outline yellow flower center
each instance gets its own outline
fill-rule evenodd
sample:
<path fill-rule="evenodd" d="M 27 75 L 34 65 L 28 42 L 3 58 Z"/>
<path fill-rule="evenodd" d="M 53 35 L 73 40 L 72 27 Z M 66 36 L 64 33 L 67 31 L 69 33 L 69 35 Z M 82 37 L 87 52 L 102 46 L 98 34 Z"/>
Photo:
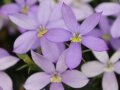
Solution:
<path fill-rule="evenodd" d="M 45 28 L 44 27 L 40 27 L 37 35 L 38 37 L 42 37 L 48 30 Z"/>
<path fill-rule="evenodd" d="M 54 74 L 50 79 L 50 81 L 54 83 L 58 83 L 61 82 L 61 78 L 58 74 Z"/>
<path fill-rule="evenodd" d="M 114 70 L 113 65 L 113 64 L 110 60 L 105 67 L 105 71 L 108 72 L 110 72 Z"/>
<path fill-rule="evenodd" d="M 28 11 L 28 9 L 26 5 L 24 5 L 21 10 L 22 13 L 27 13 Z"/>
<path fill-rule="evenodd" d="M 110 38 L 109 34 L 103 34 L 102 37 L 104 40 L 109 40 Z"/>
<path fill-rule="evenodd" d="M 81 38 L 80 34 L 77 33 L 76 35 L 76 33 L 74 34 L 73 35 L 70 39 L 72 42 L 81 42 Z"/>

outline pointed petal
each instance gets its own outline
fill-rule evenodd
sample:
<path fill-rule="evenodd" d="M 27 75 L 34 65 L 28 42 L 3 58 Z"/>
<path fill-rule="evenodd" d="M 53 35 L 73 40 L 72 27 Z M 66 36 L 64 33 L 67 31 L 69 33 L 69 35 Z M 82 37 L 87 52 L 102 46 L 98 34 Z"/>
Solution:
<path fill-rule="evenodd" d="M 62 9 L 62 15 L 65 23 L 69 31 L 70 29 L 70 32 L 76 32 L 77 29 L 78 31 L 79 26 L 77 22 L 76 18 L 73 12 L 70 7 L 65 4 L 63 4 Z M 69 12 L 68 13 L 68 11 L 69 11 Z"/>
<path fill-rule="evenodd" d="M 62 74 L 62 79 L 63 83 L 64 83 L 74 88 L 80 88 L 85 86 L 86 84 L 87 86 L 88 81 L 89 81 L 85 75 L 79 71 L 75 70 L 69 70 L 65 72 Z"/>
<path fill-rule="evenodd" d="M 6 56 L 9 56 L 9 54 L 5 49 L 1 48 L 0 49 L 0 58 L 2 58 Z"/>
<path fill-rule="evenodd" d="M 118 85 L 116 77 L 114 73 L 115 72 L 110 72 L 112 73 L 105 73 L 103 76 L 102 84 L 103 90 L 118 90 Z"/>
<path fill-rule="evenodd" d="M 82 57 L 81 49 L 81 45 L 78 43 L 76 43 L 72 42 L 69 47 L 67 51 L 65 61 L 68 67 L 71 69 L 75 68 L 79 65 L 80 65 Z"/>
<path fill-rule="evenodd" d="M 101 4 L 97 6 L 95 10 L 98 12 L 104 12 L 101 14 L 106 15 L 108 16 L 109 15 L 114 15 L 120 13 L 120 5 L 118 3 L 106 2 L 105 3 L 101 3 Z"/>
<path fill-rule="evenodd" d="M 17 4 L 11 3 L 12 4 L 7 4 L 2 6 L 1 8 L 1 12 L 2 14 L 8 16 L 6 15 L 18 13 L 20 9 L 20 8 Z"/>
<path fill-rule="evenodd" d="M 110 31 L 110 27 L 112 26 L 110 26 L 108 18 L 104 16 L 102 16 L 99 23 L 100 27 L 104 33 L 109 33 Z"/>
<path fill-rule="evenodd" d="M 50 86 L 50 90 L 64 90 L 64 88 L 62 84 L 60 83 L 52 83 Z"/>
<path fill-rule="evenodd" d="M 93 77 L 101 74 L 104 72 L 104 65 L 101 63 L 97 61 L 90 61 L 92 62 L 88 62 L 82 65 L 82 69 L 81 67 L 83 73 L 87 76 L 89 77 Z"/>
<path fill-rule="evenodd" d="M 107 45 L 106 45 L 105 41 L 99 38 L 91 36 L 84 36 L 82 40 L 82 44 L 83 44 L 90 49 L 94 51 L 104 51 L 108 49 Z"/>
<path fill-rule="evenodd" d="M 46 25 L 50 17 L 51 11 L 51 1 L 49 0 L 43 0 L 40 2 L 40 6 L 38 8 L 38 19 L 41 25 Z"/>
<path fill-rule="evenodd" d="M 0 72 L 0 79 L 1 83 L 0 81 L 0 86 L 2 89 L 3 90 L 13 90 L 12 86 L 13 87 L 12 81 L 9 76 L 5 73 L 4 72 Z"/>
<path fill-rule="evenodd" d="M 53 62 L 57 62 L 58 59 L 61 53 L 61 51 L 57 43 L 54 43 L 50 41 L 43 37 L 42 37 L 40 41 L 41 46 L 42 54 L 51 61 Z"/>
<path fill-rule="evenodd" d="M 32 56 L 33 59 L 36 64 L 37 65 L 46 72 L 49 73 L 51 73 L 55 71 L 55 69 L 54 64 L 43 56 L 33 51 L 31 52 Z"/>
<path fill-rule="evenodd" d="M 97 52 L 98 51 L 93 51 L 94 56 L 100 61 L 103 63 L 107 63 L 109 59 L 109 57 L 107 51 Z"/>
<path fill-rule="evenodd" d="M 45 34 L 45 37 L 49 40 L 53 42 L 62 42 L 69 41 L 70 37 L 72 37 L 72 33 L 64 29 L 59 28 L 55 28 L 50 30 Z"/>
<path fill-rule="evenodd" d="M 37 23 L 34 19 L 34 18 L 28 16 L 28 15 L 19 14 L 15 14 L 13 15 L 9 15 L 10 20 L 17 25 L 22 28 L 30 30 L 36 29 L 38 24 Z"/>
<path fill-rule="evenodd" d="M 24 86 L 26 90 L 38 90 L 42 89 L 47 85 L 50 83 L 50 75 L 47 74 L 43 72 L 39 72 L 41 73 L 36 73 L 29 77 L 25 83 Z"/>
<path fill-rule="evenodd" d="M 116 63 L 120 58 L 120 50 L 117 50 L 112 56 L 110 59 L 110 61 L 113 61 L 111 62 Z"/>
<path fill-rule="evenodd" d="M 65 61 L 65 57 L 67 50 L 63 51 L 63 52 L 59 58 L 56 66 L 56 70 L 60 73 L 65 72 L 63 71 L 67 70 L 68 67 L 66 66 Z"/>
<path fill-rule="evenodd" d="M 118 17 L 117 18 L 114 22 L 111 28 L 111 34 L 113 38 L 117 38 L 120 37 L 120 30 L 119 26 L 120 20 L 120 16 Z"/>
<path fill-rule="evenodd" d="M 5 70 L 16 64 L 19 60 L 20 59 L 13 56 L 5 56 L 7 57 L 0 58 L 0 70 Z"/>
<path fill-rule="evenodd" d="M 94 29 L 99 22 L 100 21 L 101 13 L 95 13 L 89 16 L 89 17 L 84 20 L 80 27 L 80 29 L 79 29 L 81 34 L 84 35 L 88 33 L 89 32 Z"/>
<path fill-rule="evenodd" d="M 30 31 L 26 32 L 18 37 L 15 41 L 14 46 L 14 52 L 22 54 L 28 52 L 32 47 L 35 43 L 37 39 L 36 31 Z"/>

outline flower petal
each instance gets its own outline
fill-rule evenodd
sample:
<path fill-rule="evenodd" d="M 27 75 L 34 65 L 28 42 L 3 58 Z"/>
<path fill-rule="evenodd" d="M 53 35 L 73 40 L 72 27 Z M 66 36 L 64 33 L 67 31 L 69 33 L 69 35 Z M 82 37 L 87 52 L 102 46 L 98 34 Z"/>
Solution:
<path fill-rule="evenodd" d="M 13 88 L 13 86 L 11 78 L 5 73 L 4 72 L 0 72 L 0 79 L 1 83 L 0 81 L 0 86 L 2 89 L 3 90 L 13 90 L 12 86 Z"/>
<path fill-rule="evenodd" d="M 51 61 L 53 62 L 57 62 L 58 59 L 61 53 L 61 51 L 59 45 L 56 43 L 54 43 L 50 41 L 43 37 L 42 37 L 40 41 L 41 46 L 42 54 Z"/>
<path fill-rule="evenodd" d="M 75 16 L 73 12 L 70 7 L 65 4 L 63 4 L 62 9 L 62 15 L 65 23 L 69 31 L 70 29 L 70 32 L 77 32 L 75 31 L 79 29 L 79 25 L 78 24 Z M 68 13 L 68 11 L 69 11 L 69 12 Z"/>
<path fill-rule="evenodd" d="M 120 74 L 120 61 L 119 61 L 115 63 L 114 66 L 114 71 L 119 74 Z"/>
<path fill-rule="evenodd" d="M 9 15 L 10 20 L 17 25 L 22 28 L 30 30 L 36 29 L 38 24 L 37 23 L 34 19 L 34 18 L 31 17 L 27 15 L 19 14 L 11 14 L 13 15 Z"/>
<path fill-rule="evenodd" d="M 96 28 L 93 30 L 86 34 L 90 36 L 101 37 L 103 33 L 102 31 Z"/>
<path fill-rule="evenodd" d="M 58 3 L 54 6 L 51 14 L 50 17 L 49 21 L 52 22 L 53 22 L 61 18 L 62 18 L 61 9 L 63 3 L 61 2 Z"/>
<path fill-rule="evenodd" d="M 65 61 L 65 57 L 67 50 L 63 51 L 63 52 L 59 58 L 57 63 L 56 66 L 56 70 L 60 73 L 64 72 L 68 67 L 66 66 Z"/>
<path fill-rule="evenodd" d="M 102 74 L 104 70 L 104 65 L 101 63 L 97 61 L 90 61 L 92 62 L 88 62 L 82 65 L 82 69 L 81 67 L 83 73 L 87 76 L 90 77 L 92 77 Z"/>
<path fill-rule="evenodd" d="M 47 59 L 43 56 L 39 54 L 32 51 L 32 53 L 31 51 L 32 57 L 34 61 L 39 67 L 45 71 L 45 72 L 50 73 L 54 72 L 55 70 L 54 64 L 49 60 Z"/>
<path fill-rule="evenodd" d="M 80 21 L 86 18 L 92 14 L 93 14 L 93 8 L 88 4 L 82 3 L 78 6 L 77 7 L 78 4 L 75 5 L 77 6 L 73 5 L 72 8 L 73 10 L 78 21 L 79 20 Z M 75 1 L 76 1 L 77 0 L 75 0 Z"/>
<path fill-rule="evenodd" d="M 5 49 L 1 48 L 0 49 L 0 58 L 2 58 L 6 56 L 9 56 L 9 54 Z"/>
<path fill-rule="evenodd" d="M 18 37 L 15 41 L 14 46 L 14 52 L 22 54 L 28 52 L 32 47 L 35 43 L 37 39 L 36 31 L 30 31 L 26 32 Z"/>
<path fill-rule="evenodd" d="M 100 61 L 103 63 L 107 63 L 109 59 L 109 57 L 107 51 L 97 52 L 98 51 L 93 51 L 94 56 Z"/>
<path fill-rule="evenodd" d="M 117 50 L 112 56 L 110 59 L 110 61 L 113 61 L 111 62 L 116 63 L 120 58 L 120 50 Z"/>
<path fill-rule="evenodd" d="M 71 40 L 70 39 L 71 36 L 72 38 L 72 33 L 64 29 L 59 28 L 55 28 L 50 30 L 49 28 L 49 30 L 45 35 L 45 37 L 49 40 L 53 42 L 63 42 Z"/>
<path fill-rule="evenodd" d="M 2 14 L 8 16 L 6 15 L 18 13 L 20 10 L 19 6 L 17 4 L 11 3 L 12 4 L 7 4 L 2 6 L 1 11 Z"/>
<path fill-rule="evenodd" d="M 113 38 L 117 38 L 120 37 L 120 31 L 119 26 L 120 20 L 120 16 L 118 17 L 117 18 L 114 22 L 111 28 L 111 34 Z"/>
<path fill-rule="evenodd" d="M 50 17 L 51 11 L 51 1 L 49 0 L 43 0 L 40 2 L 40 6 L 38 8 L 38 19 L 41 25 L 46 25 Z"/>
<path fill-rule="evenodd" d="M 75 68 L 79 65 L 80 65 L 82 57 L 81 49 L 81 45 L 78 43 L 72 42 L 69 47 L 67 51 L 65 61 L 67 66 L 71 69 Z"/>
<path fill-rule="evenodd" d="M 25 4 L 25 0 L 15 0 L 17 3 L 21 5 Z"/>
<path fill-rule="evenodd" d="M 106 3 L 101 3 L 101 4 L 97 6 L 95 10 L 98 12 L 104 12 L 101 14 L 106 15 L 108 16 L 109 15 L 115 15 L 119 13 L 120 13 L 120 5 L 118 3 L 114 3 L 110 2 L 112 3 L 108 2 L 104 2 Z"/>
<path fill-rule="evenodd" d="M 81 34 L 84 35 L 88 33 L 89 32 L 94 29 L 99 22 L 100 21 L 101 13 L 95 13 L 89 16 L 89 17 L 84 20 L 80 27 L 80 29 L 79 29 Z"/>
<path fill-rule="evenodd" d="M 39 72 L 41 73 L 36 73 L 29 77 L 25 83 L 24 86 L 26 90 L 38 90 L 42 89 L 47 85 L 50 83 L 50 75 L 47 74 L 43 72 Z"/>
<path fill-rule="evenodd" d="M 114 72 L 110 72 L 112 73 L 105 73 L 103 76 L 102 84 L 103 90 L 118 90 L 118 86 L 117 79 L 115 76 Z"/>
<path fill-rule="evenodd" d="M 90 49 L 94 51 L 104 51 L 108 49 L 107 45 L 106 45 L 105 41 L 99 38 L 91 36 L 84 36 L 82 40 L 82 44 L 83 44 Z"/>
<path fill-rule="evenodd" d="M 30 6 L 31 5 L 35 5 L 35 2 L 36 4 L 38 0 L 26 0 L 26 4 Z"/>
<path fill-rule="evenodd" d="M 104 33 L 109 33 L 110 31 L 110 27 L 112 26 L 110 26 L 108 18 L 104 16 L 102 16 L 99 23 L 100 27 Z"/>
<path fill-rule="evenodd" d="M 60 83 L 52 83 L 50 86 L 50 90 L 64 90 L 64 88 L 62 84 Z"/>
<path fill-rule="evenodd" d="M 110 43 L 113 48 L 113 49 L 117 50 L 120 49 L 120 39 L 118 38 L 111 38 L 110 41 Z"/>
<path fill-rule="evenodd" d="M 7 57 L 0 58 L 0 70 L 5 70 L 14 65 L 19 61 L 19 58 L 17 58 L 13 56 L 5 56 Z"/>
<path fill-rule="evenodd" d="M 65 72 L 62 74 L 62 79 L 63 83 L 64 83 L 74 88 L 80 88 L 85 86 L 85 84 L 86 86 L 89 81 L 87 77 L 82 73 L 80 71 L 74 70 L 69 70 Z"/>

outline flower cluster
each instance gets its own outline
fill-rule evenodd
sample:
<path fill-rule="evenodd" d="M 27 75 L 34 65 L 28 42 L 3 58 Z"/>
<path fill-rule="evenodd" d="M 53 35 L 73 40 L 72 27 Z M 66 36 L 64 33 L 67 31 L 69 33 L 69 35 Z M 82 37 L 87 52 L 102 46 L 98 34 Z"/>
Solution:
<path fill-rule="evenodd" d="M 6 50 L 0 48 L 0 90 L 13 90 L 13 84 L 11 79 L 5 72 L 5 70 L 17 63 L 21 58 L 24 62 L 26 64 L 22 66 L 21 63 L 19 70 L 23 70 L 27 66 L 31 72 L 39 69 L 39 72 L 36 72 L 28 77 L 28 79 L 23 83 L 22 87 L 27 90 L 42 90 L 46 88 L 46 86 L 50 84 L 50 90 L 64 90 L 64 84 L 73 88 L 81 88 L 85 86 L 90 82 L 89 78 L 93 78 L 93 77 L 102 75 L 103 77 L 102 82 L 102 86 L 103 90 L 119 90 L 119 87 L 115 73 L 120 74 L 120 60 L 119 62 L 120 56 L 120 25 L 119 27 L 120 19 L 120 5 L 117 3 L 107 2 L 109 3 L 102 3 L 93 9 L 89 3 L 93 0 L 15 0 L 15 3 L 10 3 L 3 5 L 0 9 L 0 30 L 4 27 L 8 27 L 10 34 L 14 36 L 16 29 L 20 34 L 14 42 L 13 47 L 13 51 L 19 58 L 9 54 Z M 84 56 L 88 50 L 90 52 L 89 56 L 94 56 L 100 61 L 89 61 L 91 59 L 86 58 L 84 61 Z M 108 54 L 106 50 L 112 51 L 116 51 L 110 59 Z M 81 66 L 81 70 L 76 69 Z M 29 57 L 31 54 L 31 58 Z M 89 62 L 85 62 L 88 60 Z"/>

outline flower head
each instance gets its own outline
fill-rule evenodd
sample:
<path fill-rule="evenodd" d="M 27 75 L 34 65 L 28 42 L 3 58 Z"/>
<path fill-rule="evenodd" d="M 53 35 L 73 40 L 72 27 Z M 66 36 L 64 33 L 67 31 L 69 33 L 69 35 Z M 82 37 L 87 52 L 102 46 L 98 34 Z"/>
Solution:
<path fill-rule="evenodd" d="M 50 88 L 50 90 L 55 90 L 53 89 L 60 90 L 64 90 L 62 83 L 62 82 L 74 88 L 80 88 L 84 86 L 88 83 L 89 80 L 86 77 L 86 76 L 79 71 L 75 70 L 67 70 L 67 67 L 64 62 L 65 56 L 66 51 L 63 52 L 58 61 L 56 65 L 56 69 L 53 63 L 45 58 L 44 56 L 40 55 L 39 54 L 32 51 L 32 57 L 34 61 L 44 72 L 41 72 L 34 74 L 28 78 L 24 86 L 26 90 L 27 89 L 31 90 L 33 89 L 38 90 L 43 88 L 50 83 L 51 83 Z"/>
<path fill-rule="evenodd" d="M 58 42 L 71 41 L 71 43 L 69 47 L 68 52 L 66 56 L 66 63 L 70 69 L 76 68 L 80 63 L 81 61 L 82 56 L 81 53 L 82 55 L 81 48 L 81 43 L 87 47 L 92 50 L 99 51 L 103 51 L 107 49 L 107 47 L 105 43 L 102 39 L 88 35 L 86 34 L 89 32 L 93 30 L 98 23 L 100 19 L 101 15 L 101 13 L 97 13 L 93 14 L 90 16 L 80 25 L 79 24 L 76 19 L 76 17 L 75 17 L 73 12 L 70 7 L 65 4 L 63 4 L 62 9 L 62 13 L 64 21 L 68 29 L 69 30 L 54 30 L 48 31 L 51 33 L 48 33 L 45 35 L 47 39 L 54 42 Z M 100 45 L 102 47 L 97 47 Z"/>
<path fill-rule="evenodd" d="M 120 61 L 118 61 L 120 58 L 120 50 L 119 50 L 114 54 L 113 55 L 109 60 L 109 57 L 106 51 L 104 52 L 95 52 L 95 51 L 93 52 L 95 56 L 99 61 L 91 61 L 87 63 L 85 63 L 82 67 L 82 72 L 89 77 L 93 77 L 99 75 L 103 73 L 103 77 L 102 84 L 103 90 L 118 90 L 118 85 L 117 80 L 114 73 L 115 72 L 119 74 L 120 74 L 120 69 L 119 71 L 120 65 Z"/>

